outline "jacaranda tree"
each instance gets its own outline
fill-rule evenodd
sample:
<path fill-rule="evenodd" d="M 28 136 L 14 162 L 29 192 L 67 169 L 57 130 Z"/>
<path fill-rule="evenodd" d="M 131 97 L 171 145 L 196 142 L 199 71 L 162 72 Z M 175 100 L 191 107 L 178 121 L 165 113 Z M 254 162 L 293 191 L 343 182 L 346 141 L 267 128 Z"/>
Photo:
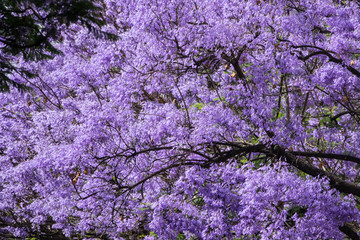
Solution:
<path fill-rule="evenodd" d="M 11 80 L 32 88 L 22 93 L 12 91 L 0 94 L 0 235 L 5 238 L 66 239 L 342 239 L 359 239 L 360 207 L 360 9 L 357 1 L 319 0 L 217 0 L 198 1 L 185 0 L 104 0 L 101 6 L 106 24 L 102 30 L 119 36 L 116 41 L 97 38 L 79 23 L 70 24 L 68 29 L 61 32 L 62 43 L 52 43 L 63 53 L 50 60 L 26 61 L 19 55 L 11 61 L 16 66 L 36 72 L 37 77 L 31 78 L 15 73 L 10 76 Z"/>

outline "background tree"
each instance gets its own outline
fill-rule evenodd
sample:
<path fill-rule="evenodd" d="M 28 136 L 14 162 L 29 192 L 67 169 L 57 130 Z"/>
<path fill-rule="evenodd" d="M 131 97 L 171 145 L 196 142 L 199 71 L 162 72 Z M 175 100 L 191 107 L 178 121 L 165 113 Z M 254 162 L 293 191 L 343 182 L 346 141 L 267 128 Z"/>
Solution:
<path fill-rule="evenodd" d="M 3 0 L 0 5 L 0 47 L 1 51 L 0 60 L 0 91 L 9 91 L 9 84 L 21 90 L 26 89 L 26 85 L 17 82 L 10 78 L 13 73 L 23 74 L 27 77 L 34 77 L 34 72 L 18 67 L 17 61 L 20 56 L 26 61 L 35 61 L 52 58 L 57 54 L 62 53 L 54 45 L 55 42 L 61 42 L 61 32 L 72 24 L 79 24 L 87 27 L 89 31 L 94 33 L 98 36 L 103 36 L 113 38 L 116 36 L 102 32 L 99 28 L 106 23 L 102 17 L 101 6 L 93 1 L 83 0 L 40 1 L 36 0 Z"/>
<path fill-rule="evenodd" d="M 355 1 L 300 1 L 284 0 L 262 1 L 237 1 L 137 0 L 103 1 L 105 27 L 101 30 L 118 34 L 117 42 L 96 38 L 80 25 L 72 25 L 69 30 L 72 34 L 62 34 L 63 40 L 58 49 L 64 53 L 51 59 L 34 62 L 19 61 L 18 66 L 36 71 L 38 76 L 28 80 L 16 75 L 12 79 L 32 86 L 34 90 L 21 95 L 15 91 L 0 95 L 0 218 L 1 234 L 6 237 L 136 239 L 328 239 L 359 239 L 359 144 L 360 140 L 359 121 L 359 7 Z"/>

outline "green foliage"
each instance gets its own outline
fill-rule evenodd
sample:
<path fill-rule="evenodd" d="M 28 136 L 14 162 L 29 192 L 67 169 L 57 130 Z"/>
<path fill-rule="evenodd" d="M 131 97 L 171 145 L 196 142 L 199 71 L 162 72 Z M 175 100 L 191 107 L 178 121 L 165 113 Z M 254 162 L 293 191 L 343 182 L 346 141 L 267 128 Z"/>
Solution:
<path fill-rule="evenodd" d="M 150 236 L 157 238 L 158 236 L 156 233 L 152 232 L 150 232 L 149 235 Z M 142 239 L 146 237 L 148 235 L 143 234 L 141 235 L 139 235 L 139 239 Z"/>
<path fill-rule="evenodd" d="M 191 106 L 193 107 L 197 109 L 197 110 L 201 110 L 203 108 L 204 104 L 202 103 L 195 103 Z"/>
<path fill-rule="evenodd" d="M 304 217 L 307 211 L 307 207 L 299 206 L 293 206 L 287 210 L 286 222 L 289 227 L 293 227 L 295 224 L 294 220 L 292 218 L 296 213 L 297 217 Z"/>
<path fill-rule="evenodd" d="M 176 239 L 177 240 L 185 240 L 186 238 L 186 236 L 182 233 L 178 234 L 178 235 Z"/>
<path fill-rule="evenodd" d="M 193 200 L 193 204 L 196 206 L 201 207 L 205 205 L 205 201 L 204 201 L 203 197 L 195 197 Z"/>
<path fill-rule="evenodd" d="M 281 119 L 285 117 L 285 110 L 286 109 L 282 108 L 278 110 L 274 109 L 272 110 L 273 116 L 271 120 L 274 121 L 278 120 L 276 119 Z"/>
<path fill-rule="evenodd" d="M 261 235 L 259 234 L 255 234 L 251 235 L 243 235 L 239 238 L 234 239 L 236 240 L 242 240 L 257 239 L 261 239 Z"/>
<path fill-rule="evenodd" d="M 229 104 L 228 100 L 227 102 L 226 99 L 223 97 L 219 98 L 214 98 L 213 101 L 216 102 L 222 102 L 226 104 Z"/>

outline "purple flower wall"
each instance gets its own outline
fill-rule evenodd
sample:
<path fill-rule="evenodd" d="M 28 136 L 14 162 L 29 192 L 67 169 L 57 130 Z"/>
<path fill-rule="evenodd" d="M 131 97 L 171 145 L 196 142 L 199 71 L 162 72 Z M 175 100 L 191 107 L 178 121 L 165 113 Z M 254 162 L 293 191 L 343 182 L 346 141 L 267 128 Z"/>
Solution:
<path fill-rule="evenodd" d="M 17 65 L 37 72 L 39 77 L 31 79 L 14 75 L 13 80 L 31 86 L 31 90 L 21 94 L 15 90 L 0 95 L 0 236 L 47 238 L 57 236 L 72 239 L 329 239 L 358 239 L 359 224 L 360 170 L 360 86 L 360 9 L 356 1 L 304 0 L 241 0 L 237 1 L 219 0 L 198 1 L 182 0 L 103 0 L 104 16 L 107 23 L 103 30 L 119 35 L 116 41 L 98 39 L 81 26 L 73 25 L 62 33 L 62 43 L 54 43 L 64 54 L 51 59 L 28 63 L 18 56 Z"/>

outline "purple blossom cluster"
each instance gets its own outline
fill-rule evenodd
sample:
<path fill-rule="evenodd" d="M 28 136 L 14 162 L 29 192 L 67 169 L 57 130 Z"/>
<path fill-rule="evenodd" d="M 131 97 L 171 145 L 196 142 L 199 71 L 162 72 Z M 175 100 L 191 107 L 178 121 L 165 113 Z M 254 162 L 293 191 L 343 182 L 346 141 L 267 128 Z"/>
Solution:
<path fill-rule="evenodd" d="M 32 91 L 0 93 L 0 236 L 45 239 L 55 236 L 71 239 L 324 239 L 358 239 L 360 218 L 359 204 L 360 190 L 360 88 L 360 7 L 356 1 L 310 0 L 241 0 L 237 1 L 219 0 L 198 1 L 180 0 L 102 0 L 106 25 L 103 30 L 120 36 L 116 41 L 96 38 L 80 25 L 73 25 L 62 33 L 62 43 L 53 43 L 64 53 L 51 60 L 28 62 L 18 56 L 17 65 L 37 72 L 38 77 L 30 79 L 20 75 L 13 75 L 14 80 L 32 87 Z"/>

